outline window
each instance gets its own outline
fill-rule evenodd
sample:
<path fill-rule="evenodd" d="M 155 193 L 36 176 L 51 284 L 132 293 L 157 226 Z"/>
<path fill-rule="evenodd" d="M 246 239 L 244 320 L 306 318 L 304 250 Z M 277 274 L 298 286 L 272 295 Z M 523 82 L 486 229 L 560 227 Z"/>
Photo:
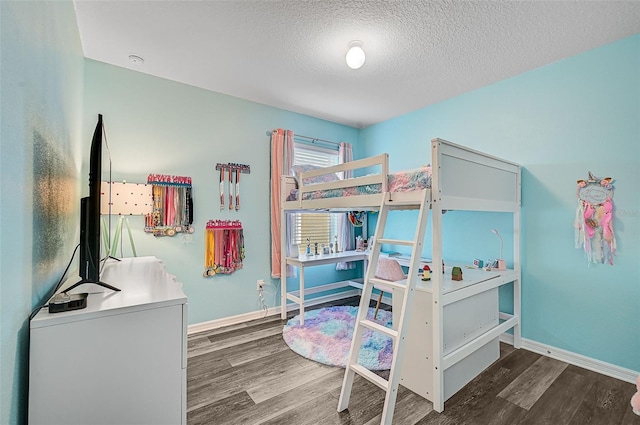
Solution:
<path fill-rule="evenodd" d="M 307 238 L 310 238 L 313 253 L 313 245 L 317 242 L 319 247 L 323 244 L 327 245 L 332 242 L 337 234 L 337 214 L 317 213 L 296 213 L 294 216 L 294 226 L 293 243 L 299 245 L 301 250 L 306 248 Z M 294 152 L 293 165 L 312 165 L 322 167 L 326 167 L 339 164 L 339 158 L 338 151 L 300 143 L 294 143 Z"/>

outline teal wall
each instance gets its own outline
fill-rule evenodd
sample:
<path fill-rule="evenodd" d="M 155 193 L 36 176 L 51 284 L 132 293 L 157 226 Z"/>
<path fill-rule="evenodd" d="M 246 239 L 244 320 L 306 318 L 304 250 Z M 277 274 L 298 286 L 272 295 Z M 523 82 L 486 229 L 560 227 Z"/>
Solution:
<path fill-rule="evenodd" d="M 179 234 L 174 237 L 157 237 L 143 233 L 143 217 L 131 217 L 130 221 L 138 256 L 154 255 L 163 260 L 168 270 L 182 282 L 189 301 L 189 323 L 194 324 L 260 310 L 256 289 L 256 280 L 263 279 L 271 284 L 267 298 L 268 308 L 279 304 L 279 279 L 270 279 L 270 139 L 265 132 L 275 128 L 288 128 L 295 132 L 328 140 L 357 142 L 358 131 L 353 128 L 258 104 L 94 61 L 87 59 L 85 71 L 84 134 L 90 135 L 98 113 L 103 113 L 111 155 L 113 180 L 144 183 L 149 173 L 189 176 L 193 179 L 195 233 L 186 238 Z M 230 275 L 204 276 L 204 227 L 209 219 L 239 219 L 243 224 L 246 252 L 243 268 Z M 215 169 L 216 163 L 248 163 L 252 172 L 241 176 L 241 209 L 237 211 L 219 210 L 219 174 Z M 325 283 L 327 278 L 339 280 L 353 276 L 354 272 L 337 272 L 326 266 L 322 272 L 330 272 L 333 277 L 311 273 L 308 284 Z M 125 237 L 124 248 L 125 255 L 132 255 Z"/>
<path fill-rule="evenodd" d="M 392 170 L 416 167 L 430 161 L 430 139 L 439 137 L 522 164 L 522 330 L 525 338 L 640 372 L 640 193 L 637 187 L 640 180 L 640 34 L 606 46 L 558 62 L 362 130 L 360 134 L 360 146 L 365 156 L 389 151 Z M 583 251 L 575 248 L 573 222 L 577 205 L 576 180 L 586 178 L 589 171 L 600 177 L 614 177 L 615 229 L 618 251 L 613 265 L 588 265 Z M 474 257 L 491 258 L 498 256 L 499 242 L 490 230 L 497 227 L 505 238 L 505 254 L 513 245 L 513 227 L 509 215 L 450 212 L 444 216 L 445 239 L 444 258 L 469 264 Z M 388 226 L 392 233 L 400 234 L 408 231 L 399 217 Z"/>
<path fill-rule="evenodd" d="M 0 173 L 1 177 L 0 220 L 0 282 L 1 299 L 0 424 L 26 423 L 28 379 L 28 317 L 33 307 L 44 301 L 48 292 L 54 287 L 70 258 L 78 239 L 78 174 L 80 158 L 79 134 L 82 121 L 82 100 L 83 58 L 73 5 L 69 2 L 15 2 L 1 1 L 0 6 L 1 50 L 0 75 Z"/>

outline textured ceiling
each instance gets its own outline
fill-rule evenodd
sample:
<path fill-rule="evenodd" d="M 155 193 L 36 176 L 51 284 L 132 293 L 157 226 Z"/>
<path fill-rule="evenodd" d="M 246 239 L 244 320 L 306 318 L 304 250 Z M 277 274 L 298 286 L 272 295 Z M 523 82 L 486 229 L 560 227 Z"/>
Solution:
<path fill-rule="evenodd" d="M 361 0 L 125 1 L 94 1 L 76 0 L 75 6 L 85 57 L 260 103 L 357 127 L 365 127 L 640 32 L 640 1 L 373 1 Z M 367 55 L 365 65 L 359 70 L 348 69 L 343 58 L 351 40 L 362 40 Z M 144 64 L 137 65 L 128 60 L 130 53 L 144 57 Z"/>

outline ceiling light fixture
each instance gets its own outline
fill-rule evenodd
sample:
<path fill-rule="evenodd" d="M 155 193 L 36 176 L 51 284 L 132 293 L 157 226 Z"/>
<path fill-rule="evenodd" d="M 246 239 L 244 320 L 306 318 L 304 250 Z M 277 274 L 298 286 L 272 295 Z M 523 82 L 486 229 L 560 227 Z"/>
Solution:
<path fill-rule="evenodd" d="M 139 56 L 134 54 L 130 54 L 128 57 L 131 62 L 137 65 L 140 65 L 144 63 L 144 59 L 143 58 Z"/>
<path fill-rule="evenodd" d="M 346 54 L 346 62 L 348 66 L 352 69 L 358 69 L 364 65 L 365 61 L 365 53 L 362 47 L 363 43 L 360 41 L 356 40 L 349 43 L 349 48 Z"/>

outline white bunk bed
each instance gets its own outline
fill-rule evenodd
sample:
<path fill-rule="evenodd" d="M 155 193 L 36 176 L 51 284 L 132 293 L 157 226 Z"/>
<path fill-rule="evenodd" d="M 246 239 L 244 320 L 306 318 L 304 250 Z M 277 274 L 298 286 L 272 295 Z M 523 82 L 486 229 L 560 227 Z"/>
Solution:
<path fill-rule="evenodd" d="M 429 188 L 405 192 L 390 192 L 388 184 L 388 155 L 384 154 L 301 174 L 298 183 L 292 176 L 281 176 L 281 220 L 282 226 L 281 247 L 286 244 L 286 215 L 291 212 L 324 210 L 328 212 L 355 210 L 402 209 L 417 209 L 425 199 L 423 209 L 431 209 L 432 278 L 430 282 L 416 282 L 417 271 L 422 241 L 416 241 L 418 258 L 410 262 L 409 276 L 415 281 L 402 282 L 412 289 L 403 304 L 404 292 L 402 285 L 393 285 L 394 328 L 400 324 L 405 340 L 398 363 L 393 366 L 389 386 L 363 371 L 354 370 L 387 391 L 382 423 L 390 423 L 396 398 L 389 388 L 399 383 L 433 402 L 435 411 L 443 411 L 445 401 L 499 357 L 498 337 L 509 329 L 513 329 L 514 347 L 520 348 L 520 199 L 521 178 L 520 165 L 440 139 L 432 139 L 431 144 L 431 183 Z M 512 212 L 514 236 L 513 268 L 501 271 L 464 270 L 464 281 L 451 281 L 451 273 L 443 274 L 442 263 L 442 214 L 447 210 Z M 286 264 L 300 265 L 301 259 L 283 257 L 281 263 L 281 315 L 286 318 L 287 300 L 293 300 L 304 311 L 305 295 L 352 284 L 348 281 L 319 286 L 305 292 L 304 287 L 287 293 Z M 371 184 L 380 184 L 380 193 L 307 200 L 305 194 Z M 332 173 L 371 167 L 379 168 L 377 174 L 325 183 L 305 184 L 305 179 Z M 513 283 L 513 312 L 508 314 L 498 310 L 498 287 Z M 349 364 L 338 410 L 348 407 L 351 382 L 347 379 Z M 371 256 L 370 269 L 375 269 L 380 247 Z M 285 200 L 296 186 L 299 192 L 296 200 Z M 398 377 L 394 379 L 394 367 L 399 368 Z M 368 270 L 365 279 L 375 280 Z M 401 325 L 406 307 L 406 325 Z M 382 226 L 387 222 L 385 213 Z M 332 260 L 325 258 L 325 265 Z"/>

